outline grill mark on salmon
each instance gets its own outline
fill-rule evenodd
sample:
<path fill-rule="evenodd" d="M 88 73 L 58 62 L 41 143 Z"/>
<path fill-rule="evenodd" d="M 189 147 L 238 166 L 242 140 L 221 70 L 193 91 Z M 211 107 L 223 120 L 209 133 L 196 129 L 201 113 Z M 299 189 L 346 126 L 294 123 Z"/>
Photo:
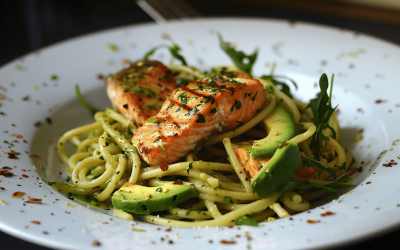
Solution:
<path fill-rule="evenodd" d="M 127 68 L 107 78 L 107 92 L 113 106 L 123 115 L 140 126 L 150 117 L 154 116 L 158 113 L 168 96 L 176 87 L 176 83 L 170 70 L 163 64 L 157 61 L 140 61 L 132 64 Z"/>
<path fill-rule="evenodd" d="M 245 123 L 255 116 L 264 104 L 264 94 L 262 85 L 258 80 L 249 78 L 230 78 L 219 76 L 213 78 L 198 80 L 184 84 L 171 93 L 168 100 L 164 102 L 160 112 L 156 115 L 155 120 L 151 119 L 138 129 L 133 138 L 139 141 L 138 149 L 144 161 L 151 165 L 169 164 L 177 161 L 191 151 L 204 140 L 211 135 L 220 132 L 231 130 L 239 126 L 241 122 Z"/>

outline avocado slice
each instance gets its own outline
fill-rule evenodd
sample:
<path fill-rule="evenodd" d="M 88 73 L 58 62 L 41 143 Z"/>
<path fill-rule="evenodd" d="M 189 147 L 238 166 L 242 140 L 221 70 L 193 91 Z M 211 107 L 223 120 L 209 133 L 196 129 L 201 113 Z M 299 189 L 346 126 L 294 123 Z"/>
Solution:
<path fill-rule="evenodd" d="M 259 197 L 265 198 L 270 196 L 276 192 L 286 184 L 295 173 L 297 169 L 301 166 L 301 156 L 297 144 L 290 142 L 282 147 L 276 150 L 276 151 L 272 158 L 266 163 L 263 166 L 257 174 L 251 179 L 251 183 L 255 192 L 256 192 Z"/>
<path fill-rule="evenodd" d="M 289 140 L 298 134 L 299 132 L 297 125 L 293 118 L 290 114 L 284 107 L 280 106 L 276 106 L 271 112 L 261 123 L 266 129 L 268 136 L 260 140 L 256 140 L 253 144 L 251 151 L 251 157 L 254 159 L 266 158 L 270 158 L 274 154 L 276 150 Z"/>
<path fill-rule="evenodd" d="M 170 182 L 162 186 L 156 187 L 147 187 L 130 183 L 126 183 L 117 191 L 112 195 L 112 203 L 114 207 L 129 213 L 140 214 L 148 214 L 159 211 L 163 211 L 176 206 L 181 203 L 191 198 L 197 197 L 197 192 L 193 186 L 186 185 L 182 185 L 181 182 Z"/>

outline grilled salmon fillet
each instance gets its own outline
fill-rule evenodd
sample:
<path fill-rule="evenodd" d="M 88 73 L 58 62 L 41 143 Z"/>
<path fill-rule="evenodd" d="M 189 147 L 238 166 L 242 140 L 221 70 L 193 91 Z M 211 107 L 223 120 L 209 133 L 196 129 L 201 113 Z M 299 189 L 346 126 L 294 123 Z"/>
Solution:
<path fill-rule="evenodd" d="M 184 84 L 180 87 L 174 90 L 167 101 L 165 101 L 160 111 L 155 117 L 150 119 L 134 133 L 133 140 L 139 140 L 138 149 L 144 161 L 151 165 L 169 164 L 175 162 L 191 151 L 204 140 L 209 136 L 215 133 L 231 130 L 245 123 L 254 117 L 264 104 L 264 93 L 262 84 L 257 79 L 245 78 L 229 78 L 225 76 L 218 76 L 216 77 L 199 80 Z"/>
<path fill-rule="evenodd" d="M 163 64 L 157 61 L 140 61 L 132 64 L 127 68 L 107 78 L 107 93 L 113 106 L 123 115 L 140 126 L 144 123 L 145 120 L 157 114 L 170 93 L 176 88 L 176 83 L 170 70 Z"/>

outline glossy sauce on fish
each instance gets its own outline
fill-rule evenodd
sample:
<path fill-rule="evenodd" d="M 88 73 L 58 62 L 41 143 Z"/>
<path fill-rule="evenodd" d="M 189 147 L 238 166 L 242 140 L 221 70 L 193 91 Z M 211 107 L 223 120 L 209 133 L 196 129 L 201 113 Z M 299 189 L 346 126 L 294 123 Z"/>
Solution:
<path fill-rule="evenodd" d="M 231 78 L 224 76 L 216 76 L 216 77 L 198 80 L 184 84 L 172 92 L 168 100 L 165 101 L 159 113 L 153 118 L 149 119 L 135 134 L 133 139 L 139 141 L 139 151 L 143 159 L 150 165 L 170 164 L 177 161 L 191 151 L 204 140 L 214 134 L 232 130 L 252 119 L 260 110 L 264 104 L 264 93 L 262 84 L 257 79 L 245 78 Z"/>
<path fill-rule="evenodd" d="M 159 111 L 169 95 L 176 87 L 176 83 L 170 70 L 165 65 L 160 62 L 154 61 L 140 61 L 132 64 L 127 68 L 107 78 L 107 92 L 112 104 L 119 112 L 130 120 L 136 123 L 137 126 L 141 126 L 148 118 L 156 115 Z"/>

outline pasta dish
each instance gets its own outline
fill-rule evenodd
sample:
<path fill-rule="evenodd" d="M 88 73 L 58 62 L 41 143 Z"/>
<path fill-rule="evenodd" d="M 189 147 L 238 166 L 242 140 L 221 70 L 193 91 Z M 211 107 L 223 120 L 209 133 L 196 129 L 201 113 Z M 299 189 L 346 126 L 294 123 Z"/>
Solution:
<path fill-rule="evenodd" d="M 113 107 L 102 111 L 93 110 L 95 122 L 68 131 L 58 140 L 57 149 L 60 157 L 67 166 L 69 181 L 52 183 L 54 187 L 78 200 L 97 206 L 111 202 L 116 216 L 129 220 L 136 219 L 160 225 L 191 227 L 202 227 L 240 225 L 257 226 L 259 222 L 270 221 L 308 210 L 312 201 L 339 188 L 351 188 L 350 166 L 354 161 L 352 154 L 340 144 L 340 129 L 335 109 L 331 104 L 333 75 L 330 82 L 324 73 L 319 82 L 321 93 L 307 104 L 294 99 L 284 78 L 272 74 L 254 77 L 251 69 L 257 57 L 257 51 L 250 56 L 235 50 L 229 42 L 224 42 L 220 35 L 220 45 L 236 66 L 215 67 L 208 72 L 203 72 L 194 67 L 188 66 L 181 55 L 179 46 L 158 46 L 145 55 L 144 59 L 136 62 L 119 72 L 107 78 L 107 92 Z M 173 58 L 181 62 L 168 65 L 149 59 L 156 50 L 162 48 L 169 49 Z"/>

